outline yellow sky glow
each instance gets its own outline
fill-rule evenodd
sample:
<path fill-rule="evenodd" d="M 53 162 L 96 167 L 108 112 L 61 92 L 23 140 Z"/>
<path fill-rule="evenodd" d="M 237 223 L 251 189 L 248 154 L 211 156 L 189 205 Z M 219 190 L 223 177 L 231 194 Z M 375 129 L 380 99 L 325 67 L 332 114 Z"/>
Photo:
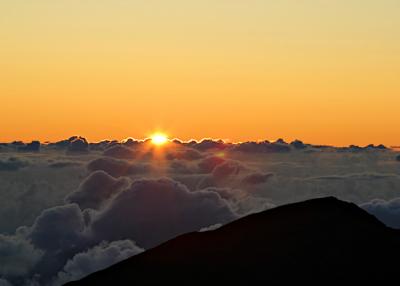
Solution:
<path fill-rule="evenodd" d="M 128 137 L 143 138 L 152 130 L 161 130 L 171 136 L 183 139 L 210 137 L 228 139 L 235 141 L 284 138 L 289 141 L 298 138 L 311 143 L 340 145 L 378 143 L 400 145 L 399 111 L 400 101 L 400 2 L 396 0 L 341 0 L 333 1 L 321 0 L 241 1 L 237 0 L 167 1 L 85 0 L 39 0 L 35 1 L 0 1 L 0 140 L 57 140 L 77 134 L 84 136 L 93 141 L 109 138 L 122 139 Z"/>

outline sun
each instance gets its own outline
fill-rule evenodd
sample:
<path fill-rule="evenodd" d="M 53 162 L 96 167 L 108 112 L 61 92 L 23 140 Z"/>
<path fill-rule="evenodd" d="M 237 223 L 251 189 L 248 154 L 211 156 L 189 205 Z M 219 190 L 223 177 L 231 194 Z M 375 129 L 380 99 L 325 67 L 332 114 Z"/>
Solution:
<path fill-rule="evenodd" d="M 156 133 L 152 135 L 150 137 L 153 144 L 159 146 L 163 145 L 168 142 L 168 138 L 165 134 L 161 133 Z"/>

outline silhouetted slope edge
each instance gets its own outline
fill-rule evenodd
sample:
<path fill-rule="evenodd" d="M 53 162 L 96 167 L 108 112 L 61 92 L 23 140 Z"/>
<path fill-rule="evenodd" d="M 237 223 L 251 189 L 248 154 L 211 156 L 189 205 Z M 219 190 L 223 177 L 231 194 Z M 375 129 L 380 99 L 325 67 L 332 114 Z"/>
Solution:
<path fill-rule="evenodd" d="M 245 217 L 229 224 L 214 231 L 182 235 L 157 247 L 93 274 L 79 281 L 67 285 L 212 285 L 223 283 L 229 285 L 280 285 L 300 282 L 317 285 L 336 285 L 340 283 L 355 285 L 364 285 L 381 284 L 397 278 L 400 249 L 400 236 L 399 231 L 388 228 L 374 217 L 353 204 L 328 197 L 287 205 Z"/>

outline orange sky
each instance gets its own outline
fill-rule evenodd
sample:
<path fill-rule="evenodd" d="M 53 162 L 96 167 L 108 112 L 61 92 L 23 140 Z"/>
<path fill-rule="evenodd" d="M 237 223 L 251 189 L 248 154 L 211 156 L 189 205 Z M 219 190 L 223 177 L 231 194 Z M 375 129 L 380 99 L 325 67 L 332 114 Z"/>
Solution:
<path fill-rule="evenodd" d="M 0 140 L 60 140 L 76 133 L 94 141 L 109 138 L 122 139 L 128 136 L 142 138 L 157 129 L 183 139 L 210 137 L 229 139 L 235 141 L 284 138 L 289 141 L 298 138 L 311 143 L 340 145 L 378 143 L 389 145 L 400 145 L 399 111 L 400 103 L 400 2 L 396 0 L 340 0 L 336 1 L 318 0 L 245 1 L 229 0 L 178 1 L 74 0 L 39 0 L 35 1 L 1 1 L 0 7 Z"/>

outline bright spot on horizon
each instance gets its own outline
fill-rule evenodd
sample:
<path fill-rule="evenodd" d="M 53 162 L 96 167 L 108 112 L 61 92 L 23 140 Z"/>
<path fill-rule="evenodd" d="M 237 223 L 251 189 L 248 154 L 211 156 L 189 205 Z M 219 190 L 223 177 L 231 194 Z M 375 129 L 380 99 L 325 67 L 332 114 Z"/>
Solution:
<path fill-rule="evenodd" d="M 165 134 L 161 133 L 156 133 L 152 135 L 151 136 L 151 140 L 153 144 L 160 146 L 160 145 L 164 145 L 166 142 L 167 144 L 168 138 Z"/>

